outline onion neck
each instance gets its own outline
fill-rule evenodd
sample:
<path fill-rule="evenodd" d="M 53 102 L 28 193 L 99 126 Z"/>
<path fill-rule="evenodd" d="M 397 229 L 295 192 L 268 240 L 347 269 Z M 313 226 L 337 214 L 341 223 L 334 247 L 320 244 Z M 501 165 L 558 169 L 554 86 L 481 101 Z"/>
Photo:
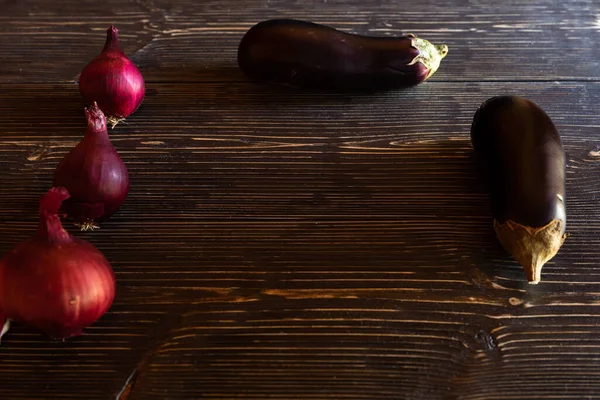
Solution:
<path fill-rule="evenodd" d="M 63 201 L 70 197 L 66 188 L 60 187 L 53 187 L 40 199 L 40 220 L 37 231 L 36 237 L 52 244 L 69 243 L 73 241 L 72 237 L 63 227 L 59 217 L 58 212 Z"/>
<path fill-rule="evenodd" d="M 115 51 L 122 52 L 119 41 L 118 34 L 118 29 L 113 25 L 112 25 L 108 28 L 107 32 L 107 36 L 104 48 L 103 47 L 103 52 L 110 51 Z"/>
<path fill-rule="evenodd" d="M 108 134 L 107 130 L 106 117 L 98 106 L 95 101 L 92 106 L 85 109 L 85 111 L 87 122 L 87 127 L 85 137 L 93 137 L 97 139 L 104 139 L 108 140 Z"/>

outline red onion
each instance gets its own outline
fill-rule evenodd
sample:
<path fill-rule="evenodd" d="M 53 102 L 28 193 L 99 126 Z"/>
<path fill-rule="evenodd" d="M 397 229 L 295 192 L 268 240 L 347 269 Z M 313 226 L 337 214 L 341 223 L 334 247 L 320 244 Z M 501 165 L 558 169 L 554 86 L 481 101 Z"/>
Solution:
<path fill-rule="evenodd" d="M 72 237 L 63 227 L 57 214 L 62 201 L 70 197 L 66 188 L 51 188 L 40 200 L 40 221 L 36 234 L 18 245 L 6 254 L 0 262 L 0 314 L 4 314 L 6 318 L 29 325 L 54 338 L 65 338 L 80 334 L 84 328 L 100 318 L 111 306 L 115 295 L 115 279 L 111 266 L 101 252 L 88 242 Z"/>
<path fill-rule="evenodd" d="M 124 54 L 119 45 L 118 30 L 114 25 L 108 29 L 106 42 L 102 53 L 88 64 L 83 70 L 79 79 L 79 89 L 84 100 L 89 104 L 96 102 L 104 112 L 113 128 L 116 124 L 135 112 L 144 99 L 145 91 L 145 85 L 144 80 L 140 72 L 133 62 Z"/>
<path fill-rule="evenodd" d="M 85 111 L 88 125 L 84 137 L 80 143 L 65 156 L 56 169 L 53 184 L 66 187 L 71 194 L 71 198 L 64 203 L 63 210 L 80 225 L 82 230 L 98 228 L 97 223 L 106 219 L 116 212 L 124 202 L 128 194 L 129 188 L 129 179 L 127 169 L 110 140 L 107 132 L 105 116 L 95 103 Z"/>

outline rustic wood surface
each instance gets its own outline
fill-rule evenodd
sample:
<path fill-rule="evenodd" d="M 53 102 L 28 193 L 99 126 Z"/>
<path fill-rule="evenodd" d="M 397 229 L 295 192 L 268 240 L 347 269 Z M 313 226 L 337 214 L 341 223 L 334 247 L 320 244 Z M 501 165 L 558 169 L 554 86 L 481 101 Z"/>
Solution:
<path fill-rule="evenodd" d="M 3 338 L 0 348 L 0 399 L 424 399 L 459 400 L 600 398 L 600 210 L 596 207 L 600 172 L 600 9 L 596 1 L 394 1 L 390 0 L 310 1 L 259 0 L 247 1 L 34 1 L 0 0 L 0 252 L 4 253 L 35 230 L 38 198 L 48 189 L 56 163 L 80 139 L 84 129 L 83 105 L 75 81 L 83 65 L 100 52 L 109 23 L 120 28 L 122 44 L 147 79 L 147 96 L 138 113 L 109 133 L 130 171 L 132 188 L 126 205 L 99 231 L 75 235 L 88 239 L 106 254 L 118 278 L 118 295 L 111 310 L 80 337 L 56 342 L 18 324 Z M 569 237 L 559 255 L 544 268 L 542 284 L 527 285 L 521 269 L 498 245 L 493 234 L 486 184 L 468 137 L 473 114 L 481 101 L 498 94 L 517 94 L 530 98 L 548 112 L 561 133 L 568 160 L 567 201 Z M 249 83 L 236 67 L 236 47 L 247 28 L 262 20 L 282 16 L 312 20 L 357 33 L 384 35 L 412 32 L 431 41 L 448 43 L 450 50 L 439 71 L 426 83 L 410 89 L 378 94 L 317 94 Z"/>

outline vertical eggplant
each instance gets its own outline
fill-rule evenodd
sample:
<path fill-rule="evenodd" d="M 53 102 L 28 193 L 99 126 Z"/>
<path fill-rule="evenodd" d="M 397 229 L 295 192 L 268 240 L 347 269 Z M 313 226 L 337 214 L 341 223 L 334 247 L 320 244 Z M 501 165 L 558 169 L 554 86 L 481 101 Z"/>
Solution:
<path fill-rule="evenodd" d="M 238 64 L 244 73 L 255 80 L 290 85 L 294 87 L 339 90 L 383 90 L 419 84 L 433 75 L 448 52 L 448 47 L 444 44 L 435 46 L 428 41 L 411 35 L 402 37 L 371 37 L 346 33 L 333 28 L 311 22 L 288 19 L 276 19 L 261 22 L 251 28 L 243 37 L 238 48 Z"/>
<path fill-rule="evenodd" d="M 495 231 L 500 243 L 523 267 L 530 283 L 538 283 L 541 278 L 541 271 L 544 264 L 556 255 L 564 241 L 566 224 L 565 193 L 565 156 L 559 135 L 553 123 L 546 113 L 531 101 L 517 96 L 502 96 L 492 98 L 483 103 L 475 114 L 471 129 L 471 140 L 476 151 L 481 154 L 486 163 L 490 180 L 492 209 Z"/>

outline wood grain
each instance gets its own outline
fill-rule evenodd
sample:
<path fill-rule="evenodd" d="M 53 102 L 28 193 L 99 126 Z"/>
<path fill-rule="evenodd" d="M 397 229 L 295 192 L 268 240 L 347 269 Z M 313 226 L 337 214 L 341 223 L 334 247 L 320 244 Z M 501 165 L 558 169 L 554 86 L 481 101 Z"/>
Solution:
<path fill-rule="evenodd" d="M 98 388 L 86 385 L 100 365 L 79 371 L 85 377 L 74 393 L 94 398 L 117 392 L 133 371 L 137 370 L 129 398 L 397 398 L 504 398 L 527 393 L 534 397 L 542 384 L 554 393 L 586 395 L 597 389 L 584 383 L 594 373 L 595 341 L 596 287 L 600 273 L 595 263 L 599 213 L 593 206 L 595 176 L 599 173 L 595 119 L 581 104 L 595 104 L 600 96 L 600 83 L 489 83 L 485 84 L 427 83 L 405 91 L 357 96 L 299 93 L 232 80 L 224 83 L 150 84 L 147 100 L 130 122 L 110 134 L 131 172 L 132 190 L 127 204 L 98 232 L 79 235 L 95 243 L 114 264 L 120 288 L 114 308 L 87 336 L 62 343 L 47 342 L 21 327 L 6 337 L 0 352 L 13 362 L 7 368 L 21 370 L 31 363 L 12 347 L 45 346 L 43 350 L 62 355 L 55 373 L 39 379 L 52 382 L 43 396 L 60 396 L 63 379 L 72 379 L 59 365 L 90 363 L 76 357 L 80 340 L 89 341 L 107 366 L 117 361 L 119 368 L 102 372 L 111 383 Z M 493 94 L 517 92 L 540 104 L 556 122 L 568 154 L 569 239 L 555 260 L 545 267 L 543 285 L 527 286 L 520 267 L 500 250 L 493 236 L 486 187 L 468 138 L 471 118 L 478 105 Z M 74 85 L 4 84 L 0 91 L 3 167 L 0 225 L 12 233 L 0 236 L 0 249 L 4 252 L 35 229 L 37 199 L 48 186 L 56 164 L 81 135 L 84 126 L 82 105 Z M 117 331 L 131 311 L 134 336 L 112 337 L 122 345 L 104 341 L 100 328 Z M 14 373 L 5 392 L 15 398 L 15 386 L 29 399 L 40 387 L 27 388 Z M 532 381 L 515 389 L 506 384 L 520 377 Z M 548 360 L 549 369 L 526 369 L 540 360 Z M 574 370 L 559 380 L 551 371 Z M 37 94 L 29 98 L 25 88 Z"/>
<path fill-rule="evenodd" d="M 107 26 L 114 23 L 120 30 L 124 49 L 139 66 L 146 79 L 163 82 L 221 81 L 223 71 L 236 72 L 239 80 L 244 79 L 237 71 L 236 51 L 241 37 L 253 25 L 265 19 L 281 17 L 304 19 L 326 24 L 350 32 L 372 35 L 396 35 L 414 33 L 435 43 L 446 42 L 451 50 L 433 79 L 440 81 L 544 81 L 567 80 L 599 81 L 600 77 L 598 62 L 600 51 L 595 44 L 600 40 L 600 18 L 593 1 L 582 0 L 559 3 L 551 0 L 498 2 L 490 1 L 424 0 L 416 4 L 404 1 L 376 0 L 315 1 L 308 4 L 303 1 L 275 0 L 240 0 L 233 5 L 215 0 L 197 2 L 156 0 L 85 2 L 70 0 L 58 2 L 4 0 L 3 12 L 0 16 L 0 53 L 5 57 L 0 67 L 0 82 L 73 82 L 86 64 L 103 48 Z"/>
<path fill-rule="evenodd" d="M 83 106 L 74 80 L 83 64 L 100 50 L 107 24 L 119 25 L 126 50 L 141 67 L 147 79 L 147 96 L 140 110 L 109 134 L 130 171 L 132 188 L 125 206 L 97 232 L 73 234 L 91 241 L 110 259 L 118 280 L 117 298 L 111 310 L 82 336 L 57 343 L 17 324 L 3 339 L 0 349 L 0 398 L 5 399 L 388 399 L 477 400 L 597 398 L 598 393 L 600 258 L 600 213 L 596 206 L 600 160 L 597 18 L 593 2 L 421 2 L 418 9 L 401 1 L 322 1 L 165 2 L 19 2 L 1 1 L 0 32 L 0 158 L 0 253 L 4 253 L 35 230 L 38 198 L 48 189 L 57 163 L 80 138 L 84 129 Z M 557 124 L 567 155 L 567 240 L 557 257 L 544 267 L 541 285 L 527 285 L 520 267 L 503 252 L 493 236 L 486 183 L 468 137 L 475 109 L 487 98 L 501 94 L 519 94 L 539 104 Z M 305 18 L 361 33 L 386 34 L 400 30 L 449 43 L 450 53 L 432 80 L 413 88 L 386 93 L 349 95 L 302 92 L 248 82 L 235 66 L 235 48 L 243 32 L 256 21 L 278 16 Z"/>

